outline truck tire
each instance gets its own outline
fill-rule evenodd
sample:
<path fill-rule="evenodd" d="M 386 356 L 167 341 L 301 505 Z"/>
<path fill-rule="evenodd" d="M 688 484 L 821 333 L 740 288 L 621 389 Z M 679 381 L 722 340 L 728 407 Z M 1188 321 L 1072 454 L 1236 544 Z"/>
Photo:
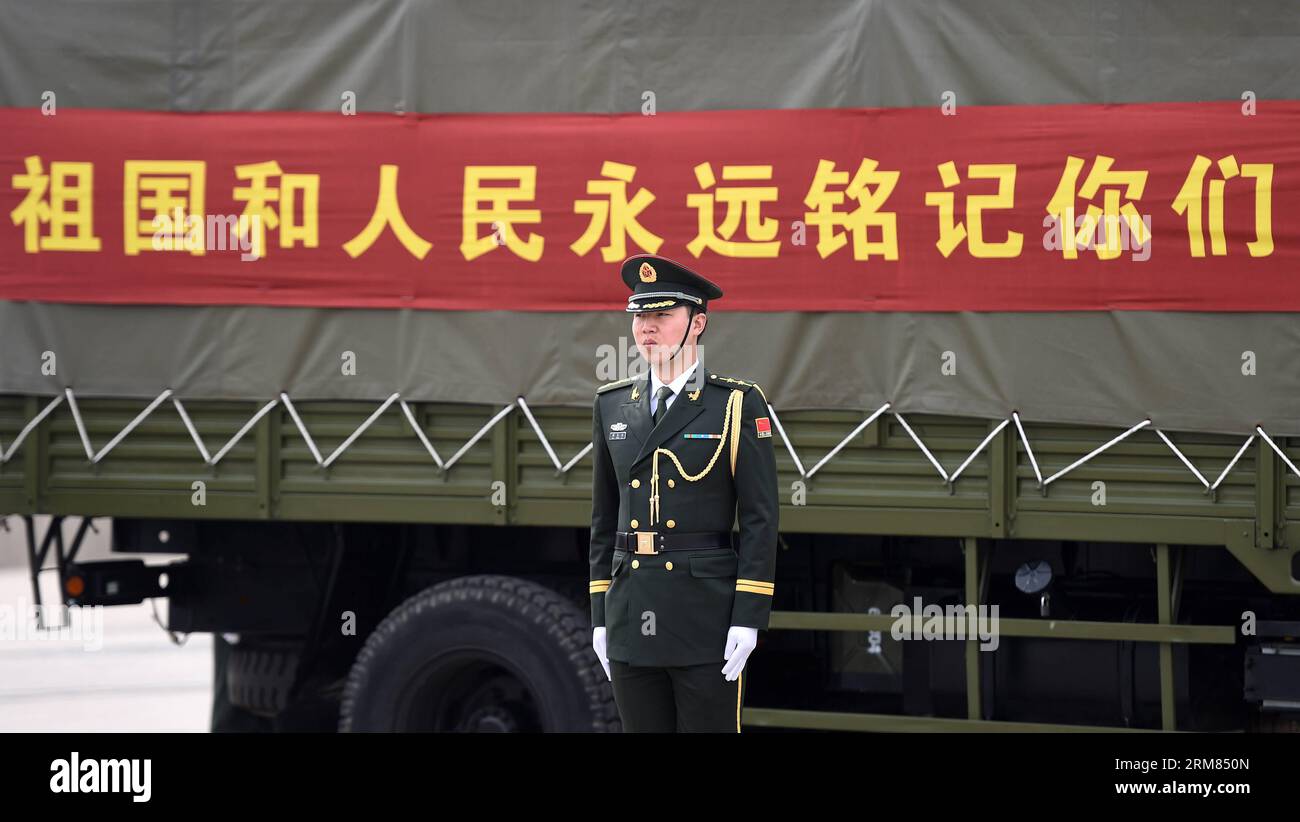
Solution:
<path fill-rule="evenodd" d="M 574 603 L 549 589 L 517 577 L 477 575 L 449 580 L 417 593 L 393 610 L 369 636 L 351 668 L 342 696 L 339 729 L 343 732 L 406 731 L 489 732 L 605 732 L 621 730 L 611 688 L 590 643 L 590 620 Z"/>
<path fill-rule="evenodd" d="M 231 702 L 230 681 L 231 658 L 234 654 L 236 646 L 229 644 L 219 632 L 213 635 L 213 702 L 211 714 L 210 729 L 213 733 L 234 733 L 267 732 L 273 728 L 271 720 L 253 713 Z"/>
<path fill-rule="evenodd" d="M 227 698 L 231 704 L 258 716 L 273 717 L 285 709 L 299 660 L 299 653 L 295 650 L 238 646 L 231 648 L 227 663 L 226 676 Z"/>

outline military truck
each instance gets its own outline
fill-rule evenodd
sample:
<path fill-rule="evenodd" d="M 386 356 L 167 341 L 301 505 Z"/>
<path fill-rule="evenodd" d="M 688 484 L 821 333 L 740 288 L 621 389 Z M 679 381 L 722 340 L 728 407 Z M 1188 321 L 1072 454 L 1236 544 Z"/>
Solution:
<path fill-rule="evenodd" d="M 25 252 L 16 226 L 0 263 L 0 513 L 23 517 L 33 580 L 54 574 L 66 605 L 165 602 L 169 631 L 215 635 L 214 730 L 618 731 L 611 690 L 592 649 L 586 587 L 591 503 L 591 403 L 596 387 L 634 367 L 613 264 L 571 257 L 596 287 L 564 304 L 479 301 L 453 307 L 376 303 L 363 280 L 414 261 L 360 268 L 337 300 L 286 299 L 259 278 L 220 281 L 243 299 L 181 294 L 199 258 L 147 270 Z M 707 363 L 720 374 L 759 382 L 770 405 L 783 501 L 773 617 L 749 663 L 745 730 L 1293 730 L 1300 701 L 1300 438 L 1294 295 L 1266 293 L 1248 259 L 1222 289 L 1224 302 L 1127 304 L 1119 297 L 1083 307 L 933 303 L 833 309 L 800 300 L 834 285 L 792 262 L 800 286 L 764 305 L 744 301 L 770 269 L 704 253 L 697 268 L 729 289 L 710 316 Z M 595 22 L 513 1 L 479 7 L 391 0 L 366 19 L 317 15 L 305 1 L 264 4 L 229 22 L 177 1 L 170 26 L 150 22 L 149 5 L 5 4 L 2 102 L 13 127 L 0 140 L 6 181 L 41 149 L 31 115 L 53 88 L 63 117 L 90 119 L 45 159 L 70 161 L 117 136 L 86 125 L 119 115 L 135 141 L 187 118 L 264 139 L 283 112 L 331 112 L 351 98 L 375 122 L 449 112 L 567 118 L 561 128 L 663 128 L 696 115 L 797 117 L 964 106 L 972 118 L 1098 104 L 1089 118 L 1136 106 L 1157 125 L 1184 116 L 1166 105 L 1258 105 L 1294 125 L 1285 79 L 1299 53 L 1294 15 L 1282 3 L 1186 14 L 1183 4 L 1036 6 L 842 2 L 791 13 L 779 3 L 609 7 Z M 1249 147 L 1276 162 L 1272 265 L 1293 261 L 1298 237 L 1286 208 L 1295 143 L 1260 138 Z M 94 518 L 111 518 L 113 561 L 80 562 L 77 551 Z M 531 119 L 489 133 L 519 147 L 544 138 Z M 972 614 L 996 614 L 996 643 L 960 630 Z M 935 636 L 898 636 L 914 616 Z M 148 553 L 186 554 L 167 566 L 145 564 Z M 1155 125 L 1143 144 L 1155 151 L 1168 135 Z M 110 246 L 121 220 L 96 220 Z M 1165 286 L 1192 288 L 1174 265 Z M 663 249 L 684 255 L 686 238 L 672 236 Z M 527 278 L 495 261 L 490 276 Z M 435 238 L 432 261 L 457 244 Z M 5 211 L 27 202 L 14 184 Z M 1242 36 L 1222 53 L 1225 25 Z"/>

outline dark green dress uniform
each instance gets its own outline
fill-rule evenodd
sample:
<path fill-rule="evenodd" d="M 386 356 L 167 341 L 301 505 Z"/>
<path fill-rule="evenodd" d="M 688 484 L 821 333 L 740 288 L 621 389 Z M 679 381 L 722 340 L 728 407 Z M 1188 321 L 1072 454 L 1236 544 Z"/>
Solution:
<path fill-rule="evenodd" d="M 729 683 L 721 672 L 729 627 L 767 628 L 773 600 L 779 506 L 770 414 L 762 389 L 750 381 L 717 374 L 702 361 L 656 424 L 651 420 L 649 375 L 608 384 L 598 388 L 593 409 L 593 505 L 590 550 L 590 595 L 593 626 L 607 626 L 607 649 L 616 697 L 626 730 L 738 730 L 745 675 Z M 630 301 L 629 310 L 660 310 L 670 294 L 716 298 L 720 289 L 692 272 L 657 257 L 633 257 L 624 264 L 625 281 L 632 270 L 643 285 Z M 644 263 L 652 265 L 654 279 L 646 283 Z"/>

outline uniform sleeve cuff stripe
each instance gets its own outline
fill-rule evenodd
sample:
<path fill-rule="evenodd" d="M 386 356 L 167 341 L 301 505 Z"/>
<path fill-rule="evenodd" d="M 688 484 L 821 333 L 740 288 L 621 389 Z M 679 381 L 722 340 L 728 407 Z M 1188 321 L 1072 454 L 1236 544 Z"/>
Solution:
<path fill-rule="evenodd" d="M 742 585 L 737 585 L 736 590 L 739 592 L 746 592 L 770 596 L 774 595 L 773 589 L 771 589 Z"/>
<path fill-rule="evenodd" d="M 764 581 L 740 578 L 736 579 L 737 585 L 746 585 L 758 587 L 762 587 L 770 589 L 774 588 L 774 583 Z"/>

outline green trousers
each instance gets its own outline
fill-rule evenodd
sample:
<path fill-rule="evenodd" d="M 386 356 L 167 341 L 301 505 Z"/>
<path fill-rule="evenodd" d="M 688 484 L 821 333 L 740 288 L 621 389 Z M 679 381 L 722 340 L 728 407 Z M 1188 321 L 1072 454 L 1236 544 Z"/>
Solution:
<path fill-rule="evenodd" d="M 727 681 L 721 671 L 723 662 L 711 662 L 699 665 L 675 667 L 636 666 L 610 659 L 613 692 L 625 732 L 671 733 L 676 732 L 740 732 L 740 715 L 747 673 L 743 671 L 735 681 Z"/>

